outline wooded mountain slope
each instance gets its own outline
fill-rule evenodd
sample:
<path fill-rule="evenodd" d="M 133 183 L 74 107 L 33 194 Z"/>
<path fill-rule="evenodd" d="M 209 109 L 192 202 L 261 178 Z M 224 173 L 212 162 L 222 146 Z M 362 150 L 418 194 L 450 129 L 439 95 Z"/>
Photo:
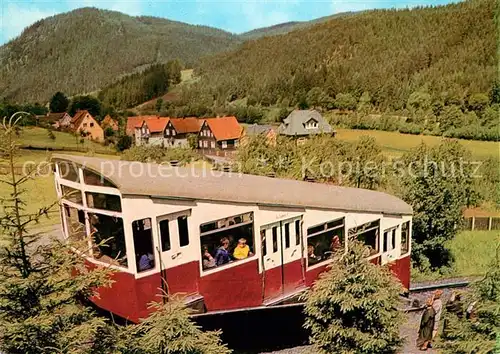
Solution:
<path fill-rule="evenodd" d="M 108 85 L 120 75 L 140 70 L 154 63 L 161 63 L 173 59 L 179 59 L 187 66 L 192 66 L 202 56 L 225 50 L 240 42 L 237 36 L 218 29 L 202 26 L 196 26 L 164 19 L 149 17 L 132 17 L 118 12 L 101 10 L 93 8 L 83 8 L 41 20 L 24 30 L 21 36 L 0 47 L 0 98 L 21 101 L 48 100 L 55 91 L 62 91 L 69 95 L 94 91 Z"/>
<path fill-rule="evenodd" d="M 490 93 L 496 78 L 497 67 L 496 48 L 497 38 L 495 20 L 496 0 L 472 0 L 444 6 L 403 10 L 381 10 L 369 11 L 353 16 L 341 17 L 304 29 L 297 30 L 281 36 L 267 37 L 244 43 L 236 50 L 216 55 L 204 61 L 197 71 L 202 78 L 199 88 L 213 95 L 220 101 L 248 97 L 252 104 L 269 105 L 282 102 L 293 105 L 302 100 L 312 88 L 317 87 L 333 98 L 340 93 L 350 93 L 358 99 L 365 90 L 369 93 L 372 104 L 382 110 L 404 108 L 411 93 L 421 91 L 430 94 L 432 99 L 439 99 L 447 102 L 462 101 L 471 93 Z"/>
<path fill-rule="evenodd" d="M 320 23 L 326 22 L 334 18 L 345 16 L 349 16 L 361 13 L 362 12 L 344 12 L 322 17 L 308 21 L 292 21 L 271 26 L 256 29 L 246 32 L 240 34 L 239 37 L 244 40 L 257 39 L 266 36 L 271 36 L 276 35 L 285 34 L 298 29 L 309 27 L 315 24 Z"/>

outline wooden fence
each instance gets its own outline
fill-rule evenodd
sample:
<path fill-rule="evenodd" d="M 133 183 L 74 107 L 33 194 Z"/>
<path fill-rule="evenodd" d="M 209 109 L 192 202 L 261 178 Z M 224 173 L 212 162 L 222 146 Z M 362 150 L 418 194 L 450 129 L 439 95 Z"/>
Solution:
<path fill-rule="evenodd" d="M 23 166 L 14 166 L 14 171 L 15 175 L 26 175 L 32 173 L 34 173 L 46 176 L 52 173 L 52 163 L 40 163 L 33 165 L 34 164 Z M 11 170 L 10 166 L 6 165 L 0 165 L 0 175 L 11 175 Z"/>
<path fill-rule="evenodd" d="M 500 217 L 495 217 L 491 216 L 489 217 L 483 216 L 479 217 L 474 216 L 470 217 L 465 217 L 464 219 L 465 221 L 463 227 L 464 230 L 485 230 L 483 231 L 490 230 L 500 230 Z"/>

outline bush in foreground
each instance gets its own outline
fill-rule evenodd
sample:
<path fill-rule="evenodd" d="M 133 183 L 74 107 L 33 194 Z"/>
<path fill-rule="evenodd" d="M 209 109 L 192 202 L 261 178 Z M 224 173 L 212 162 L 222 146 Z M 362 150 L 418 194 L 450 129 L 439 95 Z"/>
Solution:
<path fill-rule="evenodd" d="M 312 343 L 320 353 L 333 353 L 338 354 L 357 353 L 361 354 L 386 353 L 395 353 L 403 343 L 399 335 L 399 328 L 404 318 L 403 314 L 396 309 L 399 299 L 399 295 L 403 290 L 401 285 L 388 269 L 377 266 L 365 259 L 365 247 L 358 241 L 350 242 L 349 251 L 344 255 L 334 259 L 329 271 L 323 273 L 315 283 L 312 289 L 305 297 L 305 307 L 306 321 L 304 327 L 312 332 L 310 339 Z"/>

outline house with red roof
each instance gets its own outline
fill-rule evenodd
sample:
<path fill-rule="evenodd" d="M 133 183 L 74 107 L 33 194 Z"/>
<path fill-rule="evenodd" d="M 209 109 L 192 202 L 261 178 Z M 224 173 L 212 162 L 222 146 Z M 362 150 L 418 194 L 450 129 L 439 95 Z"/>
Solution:
<path fill-rule="evenodd" d="M 193 117 L 188 118 L 170 118 L 170 119 L 165 128 L 164 134 L 165 142 L 165 147 L 189 147 L 188 136 L 191 135 L 197 136 L 203 123 L 203 120 Z"/>
<path fill-rule="evenodd" d="M 117 132 L 119 130 L 119 126 L 118 121 L 114 119 L 108 114 L 105 117 L 101 123 L 101 127 L 105 130 L 110 127 L 113 131 Z"/>
<path fill-rule="evenodd" d="M 90 113 L 86 110 L 79 110 L 71 120 L 69 128 L 72 131 L 81 135 L 82 137 L 99 142 L 104 142 L 104 131 L 99 124 Z"/>
<path fill-rule="evenodd" d="M 134 129 L 135 145 L 150 145 L 165 146 L 164 132 L 170 118 L 166 117 L 152 116 L 144 117 L 140 122 L 135 125 Z"/>
<path fill-rule="evenodd" d="M 198 135 L 198 147 L 203 154 L 223 155 L 225 156 L 232 153 L 238 147 L 240 139 L 242 135 L 243 129 L 233 115 L 228 117 L 212 118 L 205 119 Z"/>

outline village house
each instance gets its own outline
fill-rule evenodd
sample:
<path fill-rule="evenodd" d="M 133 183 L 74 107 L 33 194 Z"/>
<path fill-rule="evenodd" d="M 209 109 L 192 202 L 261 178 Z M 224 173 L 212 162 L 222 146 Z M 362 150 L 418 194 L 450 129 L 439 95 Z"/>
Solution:
<path fill-rule="evenodd" d="M 71 123 L 72 118 L 69 114 L 65 112 L 59 113 L 49 113 L 46 115 L 40 115 L 36 116 L 39 125 L 44 126 L 52 126 L 52 128 L 59 130 L 63 130 L 69 128 Z"/>
<path fill-rule="evenodd" d="M 335 131 L 317 110 L 294 110 L 283 122 L 278 129 L 278 134 L 295 138 L 299 141 L 303 141 L 312 136 L 320 134 L 324 134 L 335 135 Z"/>
<path fill-rule="evenodd" d="M 198 147 L 204 155 L 231 155 L 238 146 L 242 135 L 242 128 L 234 116 L 229 117 L 209 118 L 204 120 L 198 135 Z"/>
<path fill-rule="evenodd" d="M 200 130 L 203 120 L 196 118 L 170 118 L 165 128 L 164 134 L 165 144 L 166 147 L 189 147 L 188 136 L 192 134 L 197 135 Z"/>
<path fill-rule="evenodd" d="M 70 125 L 70 130 L 81 135 L 86 138 L 92 140 L 99 142 L 104 142 L 104 132 L 99 124 L 90 113 L 86 110 L 79 110 L 72 119 Z"/>
<path fill-rule="evenodd" d="M 109 128 L 110 128 L 115 132 L 117 132 L 119 130 L 119 126 L 118 122 L 109 115 L 106 115 L 102 122 L 101 123 L 101 127 L 105 130 Z"/>
<path fill-rule="evenodd" d="M 156 116 L 157 117 L 150 117 L 143 119 L 140 123 L 135 126 L 135 131 L 134 136 L 136 145 L 165 146 L 164 132 L 167 125 L 169 121 L 169 118 Z"/>
<path fill-rule="evenodd" d="M 242 145 L 246 143 L 250 137 L 259 136 L 264 136 L 268 144 L 272 145 L 276 145 L 277 130 L 277 126 L 268 125 L 264 125 L 255 124 L 251 125 L 245 125 L 241 140 Z"/>

